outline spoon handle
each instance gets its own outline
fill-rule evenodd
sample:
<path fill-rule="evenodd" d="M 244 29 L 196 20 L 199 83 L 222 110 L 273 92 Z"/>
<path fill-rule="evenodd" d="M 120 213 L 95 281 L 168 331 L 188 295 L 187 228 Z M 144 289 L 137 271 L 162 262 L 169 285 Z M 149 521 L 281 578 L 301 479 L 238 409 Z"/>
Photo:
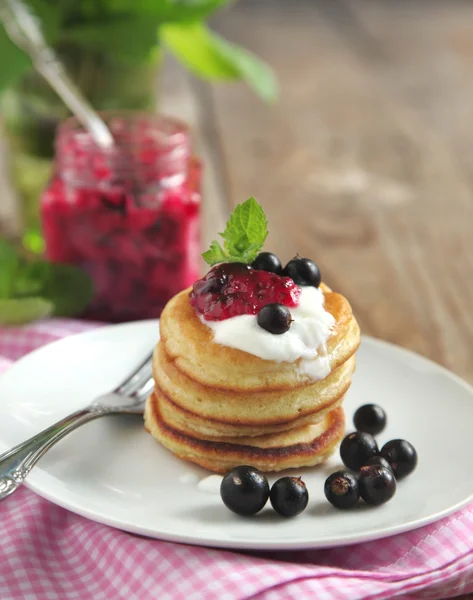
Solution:
<path fill-rule="evenodd" d="M 49 449 L 70 432 L 80 426 L 90 421 L 107 414 L 111 414 L 111 410 L 92 406 L 73 413 L 46 429 L 22 443 L 9 450 L 0 456 L 0 501 L 16 491 L 24 481 L 29 472 L 36 463 Z"/>
<path fill-rule="evenodd" d="M 49 83 L 76 117 L 90 133 L 96 144 L 102 148 L 111 148 L 115 142 L 106 124 L 88 102 L 73 82 L 57 59 L 55 55 L 52 53 L 40 60 L 34 60 L 34 64 L 37 69 Z"/>
<path fill-rule="evenodd" d="M 114 144 L 113 136 L 107 126 L 68 75 L 51 47 L 47 44 L 38 21 L 31 9 L 21 0 L 0 0 L 0 17 L 7 33 L 14 43 L 24 51 L 31 59 L 35 67 L 48 82 L 72 112 L 90 133 L 96 144 L 103 148 L 111 148 Z"/>

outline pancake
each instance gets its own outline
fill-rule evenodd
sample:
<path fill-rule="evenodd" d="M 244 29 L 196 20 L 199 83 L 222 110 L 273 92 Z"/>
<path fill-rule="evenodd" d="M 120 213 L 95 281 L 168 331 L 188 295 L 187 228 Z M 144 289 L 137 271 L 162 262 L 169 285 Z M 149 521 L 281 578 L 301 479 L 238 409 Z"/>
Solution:
<path fill-rule="evenodd" d="M 190 288 L 178 294 L 170 300 L 163 311 L 160 323 L 161 343 L 169 362 L 175 363 L 176 368 L 190 379 L 204 386 L 239 392 L 247 390 L 255 391 L 288 390 L 314 383 L 301 365 L 301 359 L 294 362 L 282 362 L 265 360 L 243 351 L 214 343 L 212 330 L 200 321 L 189 301 Z M 327 352 L 332 371 L 343 364 L 354 354 L 360 343 L 360 331 L 348 301 L 341 295 L 321 286 L 325 297 L 325 309 L 332 314 L 336 322 L 331 334 L 327 341 Z"/>
<path fill-rule="evenodd" d="M 145 426 L 151 435 L 177 456 L 215 472 L 224 473 L 238 465 L 249 464 L 263 471 L 279 471 L 291 468 L 316 465 L 322 462 L 333 453 L 344 432 L 344 414 L 341 407 L 331 411 L 319 423 L 302 425 L 283 432 L 254 437 L 238 438 L 238 443 L 231 437 L 220 441 L 200 439 L 169 424 L 163 416 L 160 397 L 153 393 L 148 400 L 145 411 Z"/>
<path fill-rule="evenodd" d="M 300 360 L 289 362 L 262 359 L 252 354 L 213 342 L 213 331 L 202 322 L 189 302 L 189 290 L 182 291 L 168 303 L 161 316 L 160 327 L 161 338 L 153 355 L 153 371 L 155 390 L 148 400 L 145 412 L 145 426 L 152 436 L 177 456 L 213 471 L 223 473 L 238 465 L 249 464 L 265 471 L 276 471 L 320 464 L 333 452 L 344 434 L 344 414 L 341 405 L 351 382 L 356 363 L 355 354 L 360 342 L 360 331 L 348 301 L 322 284 L 325 309 L 333 315 L 335 324 L 327 341 L 326 350 L 330 371 L 324 379 L 313 381 L 307 371 L 307 365 Z"/>
<path fill-rule="evenodd" d="M 242 390 L 238 392 L 205 386 L 189 378 L 177 368 L 176 362 L 171 362 L 165 354 L 163 346 L 158 343 L 153 362 L 153 370 L 156 383 L 156 393 L 164 400 L 162 408 L 165 417 L 172 425 L 205 437 L 226 436 L 252 436 L 270 432 L 283 431 L 310 421 L 314 422 L 323 418 L 327 412 L 339 405 L 351 382 L 351 376 L 355 368 L 355 355 L 324 379 L 303 387 L 298 387 L 291 390 L 250 391 Z"/>
<path fill-rule="evenodd" d="M 328 406 L 321 410 L 298 418 L 292 422 L 286 423 L 255 426 L 247 426 L 236 424 L 228 424 L 209 419 L 205 419 L 197 415 L 184 410 L 175 404 L 157 388 L 154 392 L 159 399 L 160 407 L 163 418 L 169 425 L 189 434 L 205 439 L 220 441 L 227 441 L 229 437 L 235 439 L 235 443 L 241 443 L 240 438 L 249 437 L 255 437 L 289 430 L 308 424 L 315 424 L 321 422 L 329 412 L 341 405 L 343 401 L 343 396 L 336 399 Z"/>

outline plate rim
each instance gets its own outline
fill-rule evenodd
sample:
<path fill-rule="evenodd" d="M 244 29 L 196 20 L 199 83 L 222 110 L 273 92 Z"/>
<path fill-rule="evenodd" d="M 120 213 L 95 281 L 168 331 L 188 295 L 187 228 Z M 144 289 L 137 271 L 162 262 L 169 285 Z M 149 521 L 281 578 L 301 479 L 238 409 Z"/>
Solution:
<path fill-rule="evenodd" d="M 81 504 L 69 499 L 58 498 L 56 494 L 49 492 L 44 482 L 37 482 L 34 470 L 28 477 L 23 485 L 38 495 L 54 504 L 92 521 L 130 533 L 153 539 L 196 546 L 246 550 L 263 550 L 278 551 L 320 549 L 347 546 L 387 538 L 423 527 L 449 516 L 473 501 L 473 493 L 450 507 L 419 519 L 412 519 L 396 526 L 386 527 L 362 534 L 358 533 L 330 537 L 313 541 L 287 538 L 280 540 L 275 539 L 262 541 L 255 540 L 250 543 L 236 539 L 217 539 L 213 536 L 199 537 L 168 532 L 157 532 L 152 528 L 137 526 L 124 522 L 117 518 L 91 511 Z M 441 372 L 468 392 L 473 397 L 473 386 L 446 367 L 414 351 L 385 340 L 378 339 L 372 336 L 362 335 L 362 343 L 375 347 L 379 346 L 414 359 L 427 367 Z M 29 352 L 14 363 L 7 372 L 26 359 L 41 352 L 47 347 L 59 345 L 69 340 L 79 337 L 90 337 L 110 329 L 132 329 L 136 326 L 158 324 L 160 319 L 147 319 L 138 321 L 115 324 L 108 324 L 56 340 Z M 10 448 L 0 440 L 0 453 Z"/>

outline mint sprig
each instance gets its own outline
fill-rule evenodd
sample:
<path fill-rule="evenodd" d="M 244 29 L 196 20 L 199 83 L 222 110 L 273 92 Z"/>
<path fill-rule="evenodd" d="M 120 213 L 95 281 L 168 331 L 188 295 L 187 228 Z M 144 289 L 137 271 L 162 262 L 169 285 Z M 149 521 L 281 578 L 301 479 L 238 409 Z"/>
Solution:
<path fill-rule="evenodd" d="M 93 294 L 92 282 L 85 272 L 75 266 L 51 263 L 39 260 L 30 261 L 26 260 L 9 244 L 4 240 L 0 239 L 0 325 L 17 325 L 49 316 L 73 316 L 83 311 L 91 299 Z"/>
<path fill-rule="evenodd" d="M 223 262 L 234 262 L 251 263 L 256 257 L 258 253 L 263 246 L 268 234 L 266 216 L 262 208 L 252 196 L 246 201 L 236 207 L 226 225 L 225 231 L 219 234 L 223 239 L 223 249 L 218 241 L 213 241 L 207 251 L 202 254 L 205 261 L 211 266 Z"/>

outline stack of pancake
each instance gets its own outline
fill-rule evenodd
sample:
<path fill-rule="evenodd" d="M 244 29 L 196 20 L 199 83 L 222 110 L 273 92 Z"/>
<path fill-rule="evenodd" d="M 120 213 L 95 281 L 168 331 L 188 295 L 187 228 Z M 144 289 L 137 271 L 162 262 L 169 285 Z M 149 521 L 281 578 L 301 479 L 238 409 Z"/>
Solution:
<path fill-rule="evenodd" d="M 160 325 L 161 338 L 154 353 L 155 390 L 147 402 L 144 424 L 151 435 L 177 456 L 215 472 L 223 473 L 238 465 L 248 464 L 267 472 L 319 464 L 333 452 L 344 433 L 344 413 L 341 405 L 355 367 L 355 352 L 360 342 L 360 331 L 347 300 L 322 284 L 325 300 L 325 309 L 334 316 L 336 323 L 327 342 L 327 352 L 332 372 L 324 379 L 315 382 L 301 369 L 298 360 L 292 363 L 264 360 L 248 353 L 214 343 L 212 330 L 200 321 L 189 301 L 189 290 L 182 291 L 170 301 L 162 313 Z"/>

